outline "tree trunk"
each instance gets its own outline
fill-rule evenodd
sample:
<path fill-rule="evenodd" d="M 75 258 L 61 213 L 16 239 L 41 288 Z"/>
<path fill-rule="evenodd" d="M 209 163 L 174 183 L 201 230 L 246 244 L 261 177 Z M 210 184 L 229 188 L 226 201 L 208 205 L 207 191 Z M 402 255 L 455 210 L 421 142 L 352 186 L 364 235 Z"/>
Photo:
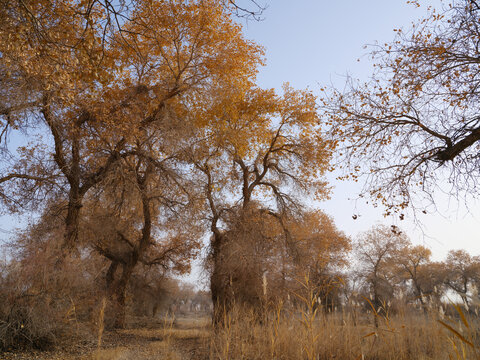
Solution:
<path fill-rule="evenodd" d="M 114 309 L 115 313 L 114 328 L 118 328 L 121 329 L 125 328 L 126 320 L 126 294 L 127 286 L 134 269 L 135 264 L 131 263 L 123 265 L 122 275 L 117 283 L 113 295 L 114 299 Z"/>
<path fill-rule="evenodd" d="M 66 229 L 64 237 L 64 242 L 62 248 L 64 252 L 68 252 L 72 251 L 75 247 L 77 242 L 78 236 L 79 223 L 80 215 L 80 210 L 82 206 L 82 197 L 78 194 L 72 194 L 73 191 L 70 191 L 69 201 L 68 205 L 67 214 L 65 221 L 65 225 Z"/>
<path fill-rule="evenodd" d="M 116 285 L 114 294 L 115 310 L 116 311 L 114 325 L 115 328 L 125 328 L 126 302 L 126 296 L 127 286 L 135 267 L 150 244 L 151 237 L 152 219 L 150 208 L 150 200 L 145 192 L 146 186 L 147 175 L 153 170 L 150 164 L 147 170 L 147 174 L 143 177 L 137 175 L 137 182 L 142 192 L 141 192 L 143 215 L 143 223 L 142 234 L 139 240 L 138 246 L 132 250 L 130 257 L 126 264 L 123 265 L 123 269 L 121 277 Z"/>
<path fill-rule="evenodd" d="M 374 320 L 374 324 L 377 329 L 379 327 L 378 316 L 379 318 L 378 310 L 380 307 L 381 302 L 380 301 L 377 288 L 377 283 L 375 283 L 374 286 L 374 294 L 373 305 L 374 309 L 373 310 Z"/>
<path fill-rule="evenodd" d="M 113 290 L 113 286 L 115 278 L 115 273 L 118 267 L 119 263 L 116 261 L 112 261 L 106 274 L 106 290 L 108 297 L 111 297 Z"/>
<path fill-rule="evenodd" d="M 222 323 L 223 316 L 227 306 L 226 291 L 225 287 L 227 286 L 223 278 L 222 269 L 221 249 L 223 237 L 222 235 L 217 233 L 213 235 L 212 246 L 212 255 L 213 269 L 212 269 L 210 285 L 213 308 L 212 320 L 214 325 L 218 325 Z"/>
<path fill-rule="evenodd" d="M 70 186 L 68 202 L 67 216 L 65 222 L 66 229 L 63 247 L 64 252 L 69 252 L 74 249 L 77 242 L 79 225 L 80 210 L 82 206 L 84 192 L 82 193 L 80 189 L 81 185 L 81 174 L 80 163 L 81 159 L 80 152 L 80 142 L 78 136 L 73 136 L 71 147 L 71 159 L 70 168 L 61 171 L 67 171 L 66 176 Z"/>
<path fill-rule="evenodd" d="M 420 301 L 424 313 L 426 316 L 428 312 L 427 309 L 426 304 L 423 298 L 423 294 L 421 290 L 419 285 L 418 285 L 416 281 L 415 280 L 414 284 L 416 291 L 417 294 L 416 294 Z"/>

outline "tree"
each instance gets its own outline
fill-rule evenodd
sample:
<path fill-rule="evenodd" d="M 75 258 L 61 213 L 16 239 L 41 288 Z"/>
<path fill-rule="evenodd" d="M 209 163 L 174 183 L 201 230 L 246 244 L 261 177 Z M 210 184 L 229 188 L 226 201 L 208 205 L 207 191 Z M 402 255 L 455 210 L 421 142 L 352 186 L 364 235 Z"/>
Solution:
<path fill-rule="evenodd" d="M 472 287 L 477 283 L 480 276 L 480 262 L 478 257 L 472 257 L 464 250 L 451 250 L 448 254 L 445 263 L 445 269 L 446 271 L 444 281 L 447 287 L 457 293 L 462 299 L 464 303 L 468 306 Z"/>
<path fill-rule="evenodd" d="M 448 191 L 458 197 L 462 194 L 467 198 L 478 194 L 478 190 L 480 123 L 478 102 L 480 78 L 477 70 L 480 57 L 478 46 L 480 35 L 478 27 L 479 5 L 477 1 L 453 0 L 444 11 L 431 10 L 430 15 L 416 24 L 408 31 L 396 29 L 396 39 L 390 43 L 376 46 L 372 53 L 376 69 L 370 82 L 362 84 L 349 78 L 345 91 L 334 90 L 323 99 L 325 114 L 330 118 L 332 136 L 339 146 L 340 165 L 347 173 L 345 177 L 356 180 L 362 174 L 366 179 L 366 188 L 363 194 L 371 195 L 377 203 L 383 203 L 387 208 L 387 214 L 392 209 L 399 211 L 409 205 L 415 205 L 414 199 L 417 195 L 434 203 L 433 191 L 447 179 L 453 190 Z"/>
<path fill-rule="evenodd" d="M 193 217 L 195 206 L 189 199 L 189 194 L 184 191 L 187 186 L 173 169 L 169 167 L 171 159 L 155 162 L 152 158 L 136 157 L 132 156 L 117 164 L 115 173 L 109 175 L 97 194 L 86 206 L 84 218 L 84 231 L 85 241 L 110 262 L 106 275 L 106 294 L 113 301 L 115 313 L 115 327 L 121 328 L 125 327 L 126 299 L 127 288 L 134 273 L 140 265 L 143 265 L 143 272 L 148 274 L 151 268 L 161 268 L 164 273 L 173 272 L 182 274 L 190 270 L 190 263 L 198 248 L 200 233 Z M 118 269 L 122 270 L 117 276 Z M 190 222 L 187 227 L 185 221 Z"/>
<path fill-rule="evenodd" d="M 441 304 L 442 298 L 445 294 L 447 288 L 444 281 L 446 276 L 447 276 L 448 270 L 447 270 L 444 262 L 431 262 L 425 266 L 420 268 L 420 276 L 422 284 L 421 286 L 424 291 L 424 293 L 429 295 L 430 300 L 434 300 L 437 304 Z"/>
<path fill-rule="evenodd" d="M 175 1 L 162 2 L 145 0 L 137 2 L 120 27 L 105 27 L 105 12 L 110 2 L 57 2 L 48 7 L 41 1 L 33 2 L 27 6 L 22 2 L 13 2 L 4 7 L 0 16 L 7 24 L 1 31 L 2 104 L 0 114 L 4 136 L 9 129 L 25 129 L 30 121 L 39 129 L 40 139 L 30 136 L 33 141 L 22 150 L 21 157 L 4 164 L 4 175 L 0 179 L 0 193 L 4 202 L 25 207 L 29 201 L 36 199 L 39 205 L 52 187 L 57 191 L 68 195 L 64 248 L 72 249 L 77 241 L 80 214 L 86 194 L 104 179 L 115 163 L 126 157 L 138 134 L 148 134 L 148 127 L 160 119 L 180 119 L 189 123 L 188 111 L 200 100 L 202 94 L 229 83 L 241 83 L 254 76 L 261 56 L 261 48 L 243 38 L 240 27 L 231 19 L 222 2 L 210 1 L 179 2 Z M 45 146 L 46 160 L 33 155 Z"/>
<path fill-rule="evenodd" d="M 427 248 L 421 245 L 413 246 L 411 244 L 407 244 L 407 246 L 399 249 L 394 260 L 399 267 L 400 275 L 405 279 L 412 282 L 412 286 L 414 298 L 419 300 L 425 312 L 427 311 L 424 296 L 429 295 L 429 290 L 430 281 L 428 281 L 429 264 L 431 255 L 431 251 Z"/>
<path fill-rule="evenodd" d="M 212 299 L 216 309 L 221 308 L 225 301 L 225 282 L 220 275 L 224 257 L 222 253 L 229 229 L 222 224 L 229 213 L 235 212 L 241 217 L 243 212 L 247 213 L 260 204 L 262 211 L 275 219 L 283 229 L 286 214 L 298 212 L 301 208 L 301 199 L 292 195 L 296 192 L 324 198 L 328 191 L 322 176 L 327 169 L 330 156 L 327 143 L 321 139 L 319 121 L 316 110 L 315 98 L 309 91 L 298 91 L 285 86 L 283 96 L 278 96 L 271 90 L 259 89 L 249 83 L 247 87 L 229 87 L 222 89 L 222 93 L 214 93 L 198 115 L 201 119 L 214 117 L 216 121 L 200 136 L 200 140 L 193 146 L 189 156 L 201 178 L 205 200 L 205 205 L 212 233 L 211 246 L 212 271 L 211 280 Z"/>
<path fill-rule="evenodd" d="M 394 287 L 395 273 L 392 265 L 395 261 L 395 256 L 398 249 L 406 245 L 407 241 L 405 235 L 394 228 L 395 232 L 391 228 L 382 225 L 374 227 L 370 230 L 362 233 L 359 237 L 354 250 L 359 263 L 358 273 L 364 279 L 372 297 L 372 305 L 378 313 L 381 308 L 385 309 L 387 301 L 392 298 L 394 291 Z M 378 319 L 375 315 L 375 325 L 378 326 Z"/>
<path fill-rule="evenodd" d="M 220 247 L 216 249 L 216 253 L 210 253 L 211 288 L 215 293 L 217 303 L 214 310 L 216 318 L 224 311 L 228 312 L 234 304 L 247 307 L 256 313 L 260 313 L 268 299 L 273 299 L 277 295 L 271 281 L 277 270 L 275 260 L 279 260 L 277 256 L 284 244 L 282 236 L 282 229 L 277 219 L 264 210 L 259 203 L 252 202 L 247 209 L 238 209 L 230 211 L 224 218 L 226 228 Z M 218 318 L 213 319 L 218 323 Z"/>
<path fill-rule="evenodd" d="M 3 25 L 0 32 L 2 57 L 0 62 L 2 87 L 0 120 L 2 128 L 3 142 L 5 146 L 8 132 L 17 129 L 25 130 L 41 124 L 50 130 L 55 144 L 54 149 L 48 149 L 55 154 L 52 158 L 45 146 L 45 140 L 28 136 L 26 143 L 31 139 L 36 141 L 20 149 L 20 158 L 1 165 L 5 176 L 0 178 L 2 201 L 25 208 L 29 200 L 45 197 L 45 192 L 38 193 L 38 189 L 48 185 L 51 189 L 53 181 L 57 191 L 68 184 L 69 201 L 68 212 L 65 223 L 66 229 L 66 243 L 71 243 L 75 236 L 76 220 L 81 204 L 80 199 L 84 189 L 79 181 L 80 155 L 78 132 L 73 133 L 73 129 L 82 126 L 88 118 L 87 114 L 77 111 L 75 116 L 72 111 L 75 107 L 76 97 L 89 89 L 94 91 L 93 83 L 103 83 L 109 76 L 105 70 L 110 63 L 106 60 L 101 66 L 99 61 L 103 51 L 96 40 L 98 20 L 99 15 L 96 8 L 92 8 L 92 24 L 88 25 L 82 14 L 85 9 L 78 4 L 74 7 L 64 2 L 53 3 L 40 1 L 26 3 L 14 1 L 4 2 L 0 16 Z M 51 162 L 41 161 L 42 156 L 36 156 L 39 152 L 55 162 L 55 167 Z M 57 113 L 62 113 L 62 122 L 56 121 Z M 4 152 L 4 159 L 11 159 L 11 155 Z M 96 169 L 90 175 L 95 176 Z"/>
<path fill-rule="evenodd" d="M 348 257 L 349 253 L 352 247 L 350 239 L 341 231 L 336 227 L 332 218 L 320 211 L 309 211 L 294 222 L 289 222 L 288 228 L 292 243 L 294 247 L 295 255 L 292 272 L 296 274 L 296 281 L 303 280 L 307 275 L 310 282 L 316 290 L 316 297 L 320 299 L 326 310 L 328 309 L 332 310 L 339 302 L 340 288 L 345 283 L 345 279 L 341 271 L 349 264 Z"/>

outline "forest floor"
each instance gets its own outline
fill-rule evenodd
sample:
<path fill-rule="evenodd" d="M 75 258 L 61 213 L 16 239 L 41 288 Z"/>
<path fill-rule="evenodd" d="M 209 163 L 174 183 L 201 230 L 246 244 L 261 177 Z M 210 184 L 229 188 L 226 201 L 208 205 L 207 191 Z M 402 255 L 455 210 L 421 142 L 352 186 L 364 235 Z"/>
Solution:
<path fill-rule="evenodd" d="M 58 348 L 53 351 L 37 351 L 0 353 L 0 360 L 114 360 L 194 360 L 204 360 L 209 359 L 210 335 L 210 318 L 206 317 L 196 318 L 178 318 L 174 320 L 167 320 L 162 323 L 148 324 L 147 326 L 115 331 L 105 331 L 102 338 L 102 344 L 100 348 L 90 341 L 83 344 L 78 344 L 62 349 Z"/>

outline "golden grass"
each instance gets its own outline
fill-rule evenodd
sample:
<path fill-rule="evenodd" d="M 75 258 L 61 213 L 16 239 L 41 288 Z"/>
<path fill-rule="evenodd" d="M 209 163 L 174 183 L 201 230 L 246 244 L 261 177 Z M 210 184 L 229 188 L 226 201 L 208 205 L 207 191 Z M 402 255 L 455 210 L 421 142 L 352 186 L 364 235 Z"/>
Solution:
<path fill-rule="evenodd" d="M 277 360 L 341 359 L 348 360 L 408 360 L 412 359 L 431 360 L 455 359 L 459 360 L 478 359 L 479 334 L 478 330 L 479 320 L 475 315 L 466 315 L 459 307 L 448 317 L 441 320 L 439 314 L 432 312 L 426 315 L 421 310 L 405 309 L 396 315 L 382 316 L 377 313 L 378 329 L 375 325 L 373 313 L 354 316 L 353 311 L 343 311 L 330 314 L 312 305 L 295 310 L 277 306 L 259 316 L 258 312 L 250 311 L 236 307 L 224 317 L 224 326 L 213 331 L 208 318 L 167 319 L 161 329 L 128 329 L 121 332 L 146 341 L 141 349 L 121 348 L 98 350 L 88 359 L 97 360 L 147 359 L 162 359 L 181 360 L 185 359 L 206 360 L 248 359 Z"/>
<path fill-rule="evenodd" d="M 422 311 L 406 307 L 396 314 L 385 315 L 384 311 L 377 313 L 378 329 L 375 325 L 373 312 L 366 313 L 356 309 L 328 313 L 310 303 L 297 310 L 276 305 L 259 315 L 259 311 L 251 311 L 235 307 L 224 318 L 224 326 L 213 330 L 209 318 L 166 318 L 160 327 L 155 329 L 149 328 L 128 329 L 108 334 L 109 344 L 83 355 L 82 360 L 153 360 L 157 359 L 178 360 L 218 360 L 237 359 L 288 360 L 331 359 L 354 360 L 408 360 L 412 359 L 431 360 L 453 359 L 458 360 L 480 359 L 478 350 L 480 345 L 479 318 L 473 314 L 468 315 L 460 307 L 451 305 L 446 315 L 431 310 L 426 316 Z M 109 348 L 114 334 L 120 334 L 131 341 Z"/>
<path fill-rule="evenodd" d="M 325 311 L 317 302 L 316 293 L 306 277 L 303 295 L 293 294 L 301 301 L 298 309 L 285 308 L 280 304 L 266 308 L 259 317 L 259 311 L 246 310 L 236 307 L 224 316 L 223 326 L 214 331 L 210 343 L 210 359 L 272 359 L 311 360 L 326 359 L 365 360 L 369 359 L 408 360 L 413 359 L 432 360 L 451 359 L 464 360 L 471 359 L 480 360 L 480 323 L 477 311 L 470 315 L 465 314 L 460 306 L 451 303 L 448 308 L 449 317 L 442 308 L 435 310 L 433 304 L 429 304 L 427 314 L 421 309 L 404 306 L 397 309 L 397 313 L 392 315 L 386 303 L 376 310 L 368 299 L 364 299 L 372 306 L 369 312 L 354 306 L 331 313 Z"/>
<path fill-rule="evenodd" d="M 93 353 L 86 357 L 86 359 L 95 360 L 117 360 L 122 358 L 123 357 L 128 356 L 129 351 L 128 348 L 124 347 L 115 347 L 117 348 L 109 349 L 96 349 Z"/>
<path fill-rule="evenodd" d="M 148 339 L 155 339 L 162 340 L 177 339 L 200 338 L 205 338 L 210 336 L 210 331 L 206 329 L 192 329 L 194 328 L 186 329 L 169 328 L 165 329 L 148 329 L 143 328 L 139 329 L 132 329 L 122 330 L 118 332 L 138 337 Z"/>
<path fill-rule="evenodd" d="M 373 323 L 354 326 L 350 317 L 345 314 L 335 314 L 335 315 L 295 313 L 285 311 L 272 315 L 261 323 L 253 317 L 241 312 L 230 314 L 224 328 L 217 331 L 211 340 L 210 359 L 350 359 L 449 359 L 448 355 L 452 349 L 444 328 L 433 319 L 416 316 L 390 319 L 388 324 L 384 322 L 376 329 Z"/>

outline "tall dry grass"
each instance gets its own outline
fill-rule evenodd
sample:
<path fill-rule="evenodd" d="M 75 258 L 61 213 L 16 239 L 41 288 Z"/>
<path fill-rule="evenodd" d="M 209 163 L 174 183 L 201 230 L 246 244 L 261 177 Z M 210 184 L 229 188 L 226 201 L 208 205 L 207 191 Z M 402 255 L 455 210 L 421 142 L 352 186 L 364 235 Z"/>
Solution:
<path fill-rule="evenodd" d="M 211 359 L 360 359 L 449 359 L 445 356 L 451 349 L 444 328 L 436 322 L 421 316 L 410 316 L 401 319 L 397 318 L 390 319 L 389 324 L 380 324 L 378 328 L 371 324 L 354 325 L 350 316 L 343 314 L 309 314 L 286 311 L 275 311 L 266 321 L 260 322 L 250 313 L 238 309 L 228 315 L 229 320 L 224 327 L 216 331 L 212 337 Z"/>
<path fill-rule="evenodd" d="M 295 308 L 285 306 L 281 304 L 271 304 L 260 311 L 256 309 L 246 309 L 236 305 L 228 314 L 224 314 L 223 326 L 215 329 L 208 325 L 208 319 L 202 318 L 201 322 L 194 318 L 185 318 L 178 321 L 166 316 L 160 329 L 131 329 L 123 332 L 141 337 L 157 339 L 141 351 L 147 351 L 149 359 L 176 359 L 215 360 L 240 359 L 311 360 L 315 359 L 376 360 L 387 359 L 391 360 L 429 359 L 433 360 L 454 359 L 459 360 L 480 359 L 479 317 L 475 312 L 468 312 L 457 305 L 452 304 L 441 310 L 432 306 L 426 314 L 421 308 L 404 307 L 393 314 L 382 308 L 367 313 L 359 309 L 354 307 L 330 313 L 317 304 L 312 292 L 311 296 L 304 297 L 302 306 Z M 118 349 L 106 349 L 95 353 L 94 359 L 118 359 Z M 143 359 L 140 354 L 131 349 L 123 349 L 121 354 L 127 354 L 133 358 Z M 188 343 L 195 348 L 195 357 L 183 356 L 192 352 L 193 348 L 188 348 Z"/>
<path fill-rule="evenodd" d="M 310 297 L 302 297 L 303 304 L 300 308 L 292 309 L 279 304 L 269 307 L 259 319 L 258 312 L 235 307 L 225 318 L 224 326 L 212 332 L 210 348 L 210 359 L 277 359 L 307 360 L 320 359 L 371 360 L 390 359 L 394 360 L 427 359 L 437 360 L 446 359 L 480 359 L 480 337 L 478 316 L 473 313 L 468 314 L 456 305 L 451 305 L 448 311 L 439 311 L 432 308 L 425 314 L 423 310 L 406 307 L 394 314 L 390 314 L 385 310 L 358 313 L 354 308 L 344 309 L 329 314 L 319 307 L 311 292 Z"/>

